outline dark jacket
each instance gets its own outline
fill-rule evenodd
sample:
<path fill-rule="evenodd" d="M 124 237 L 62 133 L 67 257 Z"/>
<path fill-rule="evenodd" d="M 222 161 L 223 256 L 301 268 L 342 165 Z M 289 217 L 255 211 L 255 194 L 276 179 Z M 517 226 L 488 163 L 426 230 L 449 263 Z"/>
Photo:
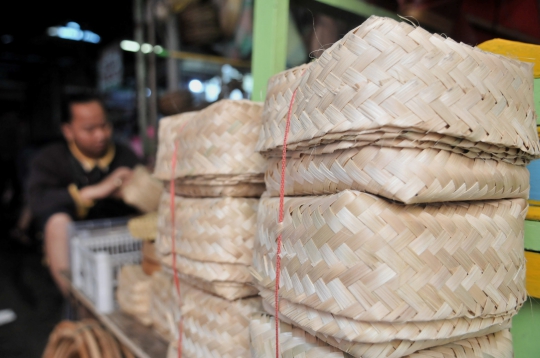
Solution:
<path fill-rule="evenodd" d="M 117 168 L 124 166 L 132 168 L 140 161 L 128 147 L 119 144 L 115 144 L 115 156 L 107 168 L 103 170 L 96 166 L 92 171 L 86 173 L 79 161 L 73 156 L 66 143 L 57 143 L 44 148 L 31 163 L 29 181 L 29 202 L 30 208 L 39 225 L 43 227 L 50 216 L 56 213 L 63 212 L 68 214 L 75 220 L 79 219 L 76 214 L 76 205 L 68 190 L 68 186 L 74 184 L 80 189 L 86 186 L 97 184 Z M 136 213 L 135 209 L 119 200 L 111 198 L 107 198 L 95 202 L 94 206 L 89 210 L 84 220 L 124 216 Z"/>

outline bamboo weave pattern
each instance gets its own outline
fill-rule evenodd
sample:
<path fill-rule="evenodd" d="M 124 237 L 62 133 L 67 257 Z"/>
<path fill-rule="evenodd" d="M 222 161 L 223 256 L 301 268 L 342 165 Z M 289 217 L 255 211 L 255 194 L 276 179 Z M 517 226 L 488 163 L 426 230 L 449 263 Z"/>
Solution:
<path fill-rule="evenodd" d="M 248 265 L 208 262 L 192 260 L 177 254 L 176 262 L 177 266 L 177 270 L 181 273 L 188 275 L 203 281 L 212 282 L 225 282 L 248 283 L 252 281 Z M 162 263 L 168 267 L 172 267 L 172 254 L 161 257 Z"/>
<path fill-rule="evenodd" d="M 171 116 L 160 119 L 158 133 L 158 147 L 156 157 L 156 162 L 154 170 L 154 175 L 157 179 L 165 181 L 171 179 L 171 171 L 172 155 L 174 151 L 176 141 L 178 140 L 179 134 L 187 124 L 187 122 L 196 116 L 198 112 L 188 112 Z"/>
<path fill-rule="evenodd" d="M 348 189 L 364 191 L 408 204 L 417 203 L 511 198 L 527 198 L 529 191 L 529 173 L 526 167 L 513 165 L 503 162 L 490 159 L 471 159 L 462 155 L 443 150 L 368 146 L 359 148 L 340 150 L 330 154 L 313 155 L 301 154 L 288 158 L 286 167 L 285 196 L 331 194 Z M 270 158 L 265 179 L 268 192 L 273 196 L 279 196 L 281 175 L 281 158 Z"/>
<path fill-rule="evenodd" d="M 424 29 L 390 19 L 372 16 L 323 53 L 317 61 L 310 64 L 299 82 L 292 74 L 291 84 L 299 83 L 291 121 L 291 131 L 288 143 L 299 143 L 303 141 L 336 141 L 367 131 L 390 129 L 394 131 L 404 130 L 419 133 L 431 133 L 518 150 L 518 157 L 539 156 L 540 146 L 535 129 L 536 125 L 532 88 L 532 65 L 489 53 L 428 32 Z M 281 146 L 284 135 L 285 117 L 265 116 L 257 150 L 267 151 Z M 265 105 L 282 106 L 284 101 L 274 101 L 271 96 Z M 265 114 L 286 113 L 280 108 L 264 110 Z M 327 134 L 335 134 L 332 140 Z"/>
<path fill-rule="evenodd" d="M 250 354 L 249 343 L 249 321 L 252 314 L 262 310 L 261 301 L 259 297 L 238 300 L 231 302 L 209 294 L 194 288 L 190 288 L 185 293 L 183 300 L 182 313 L 184 325 L 183 352 L 186 357 L 216 357 L 231 358 L 244 357 L 249 358 Z"/>
<path fill-rule="evenodd" d="M 360 134 L 343 136 L 345 135 L 330 134 L 326 135 L 324 140 L 311 140 L 288 145 L 288 152 L 301 153 L 313 155 L 320 154 L 333 153 L 334 151 L 369 146 L 428 149 L 437 149 L 449 151 L 473 159 L 492 159 L 516 165 L 527 165 L 531 160 L 536 159 L 536 156 L 524 153 L 514 148 L 500 147 L 479 142 L 473 142 L 463 139 L 432 133 L 418 133 L 403 130 L 393 131 L 387 127 L 384 132 L 378 131 L 364 131 Z M 262 153 L 267 157 L 279 157 L 283 148 L 278 148 Z"/>
<path fill-rule="evenodd" d="M 190 259 L 208 262 L 251 265 L 254 237 L 256 232 L 258 199 L 225 197 L 221 198 L 188 198 L 178 197 L 175 201 L 176 243 L 176 253 Z M 161 199 L 158 221 L 158 246 L 163 254 L 170 253 L 171 228 L 170 193 L 164 192 Z"/>
<path fill-rule="evenodd" d="M 265 162 L 261 155 L 254 151 L 261 123 L 262 104 L 245 100 L 236 101 L 228 100 L 222 100 L 198 112 L 191 112 L 174 117 L 160 125 L 160 145 L 156 167 L 155 176 L 162 180 L 170 180 L 171 169 L 170 165 L 174 142 L 178 140 L 178 162 L 175 173 L 176 178 L 222 175 L 228 175 L 263 174 L 265 167 Z"/>
<path fill-rule="evenodd" d="M 180 304 L 176 290 L 174 286 L 172 275 L 169 272 L 159 271 L 152 275 L 151 281 L 150 308 L 150 312 L 153 328 L 168 341 L 175 340 L 178 335 L 178 323 L 180 319 Z"/>
<path fill-rule="evenodd" d="M 489 357 L 508 358 L 513 356 L 512 337 L 509 330 L 503 330 L 485 336 L 466 339 L 419 351 L 406 356 L 405 358 L 483 358 Z M 347 358 L 354 357 L 333 347 L 304 331 L 284 322 L 280 321 L 280 341 L 283 357 L 298 358 Z M 250 323 L 250 337 L 252 358 L 264 358 L 272 356 L 275 349 L 274 317 L 263 314 L 254 314 Z"/>
<path fill-rule="evenodd" d="M 512 317 L 516 312 L 494 317 L 482 318 L 459 318 L 424 321 L 398 322 L 362 321 L 332 314 L 314 309 L 304 305 L 293 303 L 283 297 L 280 301 L 280 319 L 300 327 L 314 335 L 328 337 L 337 340 L 346 340 L 350 342 L 359 343 L 367 346 L 376 345 L 380 347 L 398 342 L 408 342 L 409 346 L 420 344 L 425 348 L 443 344 L 467 337 L 473 337 L 500 330 L 500 327 L 509 325 Z M 260 294 L 263 298 L 263 302 L 268 313 L 274 312 L 274 292 L 261 287 Z"/>
<path fill-rule="evenodd" d="M 283 245 L 280 296 L 294 303 L 303 304 L 319 311 L 367 322 L 416 322 L 464 317 L 494 317 L 514 314 L 526 298 L 524 283 L 523 227 L 528 203 L 522 199 L 449 204 L 407 205 L 395 204 L 368 194 L 348 190 L 334 195 L 315 197 L 290 197 L 285 200 L 285 219 L 282 225 L 278 225 L 278 198 L 263 198 L 260 205 L 253 266 L 257 283 L 266 289 L 273 290 L 275 273 L 274 265 L 276 248 L 275 238 L 280 231 L 283 236 Z"/>

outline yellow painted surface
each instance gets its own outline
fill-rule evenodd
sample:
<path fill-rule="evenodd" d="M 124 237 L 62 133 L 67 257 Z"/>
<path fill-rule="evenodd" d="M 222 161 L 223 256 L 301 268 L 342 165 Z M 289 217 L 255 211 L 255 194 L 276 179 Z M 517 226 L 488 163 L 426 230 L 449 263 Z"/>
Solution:
<path fill-rule="evenodd" d="M 482 50 L 498 54 L 525 62 L 531 62 L 535 63 L 534 68 L 534 74 L 535 78 L 540 78 L 540 45 L 536 45 L 501 39 L 494 39 L 485 42 L 477 46 Z"/>
<path fill-rule="evenodd" d="M 535 206 L 531 205 L 530 207 L 529 205 L 528 211 L 526 217 L 527 220 L 540 221 L 540 206 Z"/>
<path fill-rule="evenodd" d="M 529 296 L 540 298 L 540 253 L 528 251 L 525 251 L 526 265 L 526 286 Z"/>

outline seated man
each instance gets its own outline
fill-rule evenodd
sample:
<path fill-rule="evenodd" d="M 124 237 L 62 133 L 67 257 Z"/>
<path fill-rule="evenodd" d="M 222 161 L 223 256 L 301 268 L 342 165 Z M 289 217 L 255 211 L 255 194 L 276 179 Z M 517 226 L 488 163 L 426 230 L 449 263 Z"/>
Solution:
<path fill-rule="evenodd" d="M 111 142 L 112 128 L 107 119 L 104 108 L 98 97 L 83 95 L 71 96 L 64 107 L 62 130 L 66 143 L 50 145 L 39 153 L 31 164 L 29 183 L 29 202 L 33 215 L 44 232 L 45 252 L 53 279 L 65 296 L 67 287 L 61 277 L 61 272 L 69 268 L 68 224 L 73 220 L 87 220 L 127 215 L 135 213 L 135 209 L 122 202 L 119 198 L 119 188 L 123 181 L 129 179 L 132 169 L 139 161 L 135 154 L 128 148 Z"/>

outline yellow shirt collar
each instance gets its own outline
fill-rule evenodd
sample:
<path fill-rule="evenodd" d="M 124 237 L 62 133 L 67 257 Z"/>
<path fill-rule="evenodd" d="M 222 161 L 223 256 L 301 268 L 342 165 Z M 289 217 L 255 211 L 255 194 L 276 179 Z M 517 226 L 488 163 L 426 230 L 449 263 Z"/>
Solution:
<path fill-rule="evenodd" d="M 114 158 L 115 154 L 115 146 L 111 143 L 105 155 L 98 159 L 93 159 L 86 156 L 81 152 L 74 142 L 70 142 L 72 143 L 68 143 L 69 148 L 72 154 L 79 162 L 85 171 L 89 172 L 95 168 L 96 166 L 102 170 L 106 170 Z"/>

